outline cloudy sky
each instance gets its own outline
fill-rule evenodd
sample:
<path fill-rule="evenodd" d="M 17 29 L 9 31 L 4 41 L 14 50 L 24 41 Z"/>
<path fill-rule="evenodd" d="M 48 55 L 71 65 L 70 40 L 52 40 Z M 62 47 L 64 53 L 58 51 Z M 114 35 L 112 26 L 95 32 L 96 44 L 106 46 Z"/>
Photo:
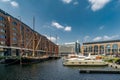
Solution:
<path fill-rule="evenodd" d="M 21 16 L 21 19 L 24 23 L 28 25 L 32 28 L 32 18 L 34 15 L 36 19 L 35 30 L 44 35 L 55 42 L 56 42 L 56 38 L 55 38 L 57 35 L 57 42 L 60 44 L 71 42 L 79 40 L 81 42 L 101 41 L 106 40 L 111 40 L 120 39 L 120 0 L 0 0 L 0 8 L 10 14 L 19 19 Z"/>

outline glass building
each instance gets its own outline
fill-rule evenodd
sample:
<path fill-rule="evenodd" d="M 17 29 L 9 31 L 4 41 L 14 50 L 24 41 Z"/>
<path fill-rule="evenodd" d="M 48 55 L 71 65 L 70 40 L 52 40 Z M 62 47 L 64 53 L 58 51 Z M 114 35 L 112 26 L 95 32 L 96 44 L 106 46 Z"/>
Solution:
<path fill-rule="evenodd" d="M 62 55 L 75 54 L 79 54 L 80 52 L 80 44 L 77 40 L 77 42 L 73 42 L 67 43 L 64 44 L 59 46 L 59 54 Z"/>

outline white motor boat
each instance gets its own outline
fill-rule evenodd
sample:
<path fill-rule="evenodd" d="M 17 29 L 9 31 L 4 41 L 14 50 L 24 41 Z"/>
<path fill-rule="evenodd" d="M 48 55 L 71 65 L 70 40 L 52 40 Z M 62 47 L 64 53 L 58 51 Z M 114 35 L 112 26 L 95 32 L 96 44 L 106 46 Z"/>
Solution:
<path fill-rule="evenodd" d="M 64 59 L 63 61 L 63 65 L 70 66 L 103 66 L 107 65 L 102 59 L 98 60 L 94 57 L 90 56 L 92 55 L 86 56 L 82 56 L 78 55 L 78 56 L 70 58 Z"/>

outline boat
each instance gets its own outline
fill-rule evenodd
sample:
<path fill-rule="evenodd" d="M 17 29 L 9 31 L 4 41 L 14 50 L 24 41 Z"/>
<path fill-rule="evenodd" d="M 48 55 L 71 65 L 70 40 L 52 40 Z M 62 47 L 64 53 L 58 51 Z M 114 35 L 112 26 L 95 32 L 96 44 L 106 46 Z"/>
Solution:
<path fill-rule="evenodd" d="M 64 59 L 63 61 L 63 65 L 68 66 L 105 66 L 109 65 L 106 63 L 101 59 L 95 59 L 97 58 L 90 56 L 92 55 L 86 56 L 80 56 L 78 55 L 77 57 Z"/>
<path fill-rule="evenodd" d="M 49 59 L 50 58 L 46 56 L 44 57 L 22 57 L 20 63 L 23 64 L 30 64 L 42 62 Z"/>
<path fill-rule="evenodd" d="M 11 65 L 11 64 L 31 64 L 31 63 L 38 63 L 49 59 L 49 56 L 46 55 L 45 56 L 35 56 L 35 52 L 37 49 L 38 48 L 38 45 L 40 42 L 41 41 L 41 36 L 38 42 L 37 42 L 37 45 L 35 46 L 35 33 L 33 33 L 32 37 L 31 37 L 31 39 L 28 41 L 28 45 L 31 41 L 33 41 L 33 49 L 32 49 L 32 55 L 31 56 L 27 56 L 27 54 L 23 52 L 23 48 L 21 47 L 20 51 L 21 50 L 20 56 L 14 56 L 14 57 L 13 56 L 6 56 L 6 58 L 3 63 L 8 65 Z M 33 24 L 34 24 L 34 22 L 35 21 L 33 17 Z M 33 26 L 33 31 L 35 26 Z M 21 41 L 23 41 L 21 36 Z M 46 53 L 48 52 L 46 51 Z M 27 46 L 25 48 L 27 47 Z M 21 31 L 20 31 L 21 32 Z M 20 33 L 21 34 L 21 33 Z"/>

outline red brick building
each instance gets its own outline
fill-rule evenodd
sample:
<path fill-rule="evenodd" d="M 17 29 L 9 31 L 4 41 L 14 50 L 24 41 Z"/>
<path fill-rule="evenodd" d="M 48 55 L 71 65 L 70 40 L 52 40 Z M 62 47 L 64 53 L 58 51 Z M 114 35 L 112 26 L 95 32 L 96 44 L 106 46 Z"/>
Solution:
<path fill-rule="evenodd" d="M 19 56 L 22 51 L 22 55 L 32 56 L 33 51 L 35 52 L 35 56 L 48 55 L 58 55 L 58 46 L 54 43 L 49 40 L 44 36 L 35 31 L 25 24 L 19 20 L 10 15 L 2 10 L 0 10 L 0 55 L 3 56 Z"/>

